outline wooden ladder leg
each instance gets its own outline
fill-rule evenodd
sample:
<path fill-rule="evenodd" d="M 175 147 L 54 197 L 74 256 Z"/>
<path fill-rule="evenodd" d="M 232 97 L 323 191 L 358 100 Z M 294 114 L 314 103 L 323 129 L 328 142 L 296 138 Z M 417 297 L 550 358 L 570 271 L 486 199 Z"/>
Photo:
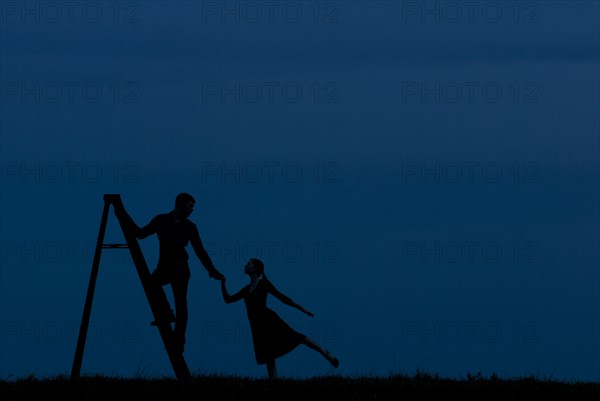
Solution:
<path fill-rule="evenodd" d="M 82 318 L 71 374 L 72 379 L 73 378 L 79 377 L 80 373 L 89 324 L 91 314 L 92 304 L 99 267 L 106 227 L 110 203 L 105 201 L 101 219 L 100 227 L 96 245 L 92 267 Z"/>

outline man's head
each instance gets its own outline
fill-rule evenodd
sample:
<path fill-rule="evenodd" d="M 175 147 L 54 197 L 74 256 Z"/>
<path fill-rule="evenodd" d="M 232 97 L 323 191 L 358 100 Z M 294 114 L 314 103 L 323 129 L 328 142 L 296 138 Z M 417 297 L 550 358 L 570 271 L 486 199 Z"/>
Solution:
<path fill-rule="evenodd" d="M 181 215 L 185 217 L 189 217 L 193 211 L 195 203 L 194 197 L 188 193 L 181 193 L 177 195 L 175 202 L 175 208 Z"/>

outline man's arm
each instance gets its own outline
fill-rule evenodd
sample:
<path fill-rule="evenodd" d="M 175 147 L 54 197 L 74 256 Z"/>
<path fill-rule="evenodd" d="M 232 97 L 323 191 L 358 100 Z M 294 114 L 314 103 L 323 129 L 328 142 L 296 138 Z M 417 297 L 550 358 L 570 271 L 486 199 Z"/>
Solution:
<path fill-rule="evenodd" d="M 142 239 L 147 238 L 147 237 L 156 233 L 156 229 L 155 226 L 154 221 L 153 219 L 150 223 L 145 226 L 140 228 L 136 224 L 136 231 L 135 231 L 137 239 Z"/>
<path fill-rule="evenodd" d="M 116 217 L 121 221 L 123 225 L 129 229 L 133 230 L 134 235 L 139 239 L 143 239 L 147 237 L 156 233 L 156 218 L 152 219 L 150 223 L 143 227 L 139 227 L 133 220 L 125 210 L 122 206 L 115 205 L 114 210 Z"/>
<path fill-rule="evenodd" d="M 208 253 L 204 247 L 202 242 L 197 228 L 194 223 L 192 230 L 190 241 L 196 255 L 202 264 L 209 274 L 209 278 L 214 278 L 218 280 L 223 280 L 224 277 L 223 274 L 218 271 L 214 265 Z"/>

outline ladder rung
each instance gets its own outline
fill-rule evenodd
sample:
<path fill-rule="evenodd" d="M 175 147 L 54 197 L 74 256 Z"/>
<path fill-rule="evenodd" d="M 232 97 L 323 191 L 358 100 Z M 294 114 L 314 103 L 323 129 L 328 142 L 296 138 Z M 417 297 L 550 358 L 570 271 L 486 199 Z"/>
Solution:
<path fill-rule="evenodd" d="M 115 248 L 128 248 L 128 245 L 126 244 L 103 244 L 102 248 L 110 248 L 108 249 Z"/>

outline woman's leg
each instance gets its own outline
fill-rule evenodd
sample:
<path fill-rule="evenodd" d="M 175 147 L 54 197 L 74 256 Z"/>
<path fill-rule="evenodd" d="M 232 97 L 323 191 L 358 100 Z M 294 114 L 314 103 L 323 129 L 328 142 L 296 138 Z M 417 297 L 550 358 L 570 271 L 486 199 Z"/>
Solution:
<path fill-rule="evenodd" d="M 305 337 L 304 341 L 302 343 L 312 349 L 318 352 L 330 362 L 333 366 L 337 368 L 339 365 L 339 360 L 332 355 L 331 355 L 329 351 L 325 350 L 310 338 L 309 337 Z"/>
<path fill-rule="evenodd" d="M 277 376 L 276 364 L 274 359 L 267 362 L 266 365 L 269 379 L 275 379 Z"/>

